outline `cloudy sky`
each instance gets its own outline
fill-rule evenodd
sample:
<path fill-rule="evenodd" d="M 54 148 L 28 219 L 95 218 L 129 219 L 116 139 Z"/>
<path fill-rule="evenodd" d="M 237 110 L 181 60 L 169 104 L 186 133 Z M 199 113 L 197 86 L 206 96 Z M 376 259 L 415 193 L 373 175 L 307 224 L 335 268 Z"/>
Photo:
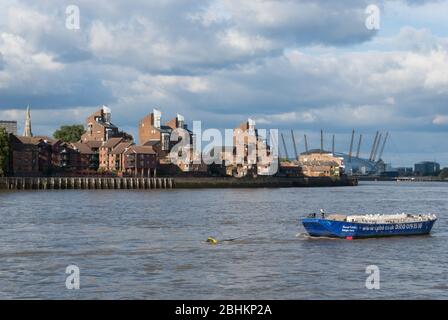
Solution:
<path fill-rule="evenodd" d="M 377 130 L 390 132 L 391 138 L 386 147 L 384 158 L 395 165 L 411 165 L 418 160 L 436 160 L 448 166 L 448 1 L 400 0 L 369 1 L 359 0 L 334 1 L 238 0 L 132 0 L 63 1 L 59 0 L 1 0 L 0 5 L 0 120 L 18 120 L 21 131 L 26 104 L 31 104 L 34 133 L 50 135 L 60 124 L 83 123 L 88 114 L 104 103 L 111 108 L 113 122 L 136 136 L 137 121 L 156 107 L 162 110 L 164 121 L 183 113 L 187 121 L 202 120 L 204 127 L 231 128 L 249 117 L 256 119 L 258 127 L 296 130 L 297 137 L 309 134 L 311 147 L 319 147 L 319 129 L 326 131 L 326 144 L 330 145 L 330 134 L 336 134 L 337 151 L 348 151 L 351 129 L 364 134 L 366 143 L 361 150 L 364 155 L 369 153 L 373 135 Z M 380 28 L 371 30 L 366 27 L 366 7 L 372 3 L 380 9 Z M 67 5 L 78 5 L 80 12 L 80 29 L 66 28 Z M 299 150 L 303 151 L 303 140 L 299 139 Z"/>

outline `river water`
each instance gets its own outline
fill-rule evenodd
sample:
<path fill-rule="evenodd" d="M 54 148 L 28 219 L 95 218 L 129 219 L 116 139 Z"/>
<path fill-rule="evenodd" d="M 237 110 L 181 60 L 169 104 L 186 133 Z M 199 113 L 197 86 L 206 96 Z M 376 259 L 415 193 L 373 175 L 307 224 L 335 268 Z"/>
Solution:
<path fill-rule="evenodd" d="M 169 190 L 136 191 L 78 190 L 0 192 L 0 298 L 53 299 L 346 299 L 448 299 L 448 183 L 391 182 L 362 182 L 356 187 L 318 188 Z M 310 239 L 298 222 L 298 218 L 324 207 L 328 212 L 357 213 L 433 212 L 439 216 L 431 235 L 360 240 Z M 366 268 L 369 264 L 378 266 L 380 273 L 380 290 L 366 289 Z M 67 265 L 77 265 L 80 271 L 80 290 L 66 289 Z M 238 238 L 212 245 L 204 241 L 210 236 L 220 240 Z"/>

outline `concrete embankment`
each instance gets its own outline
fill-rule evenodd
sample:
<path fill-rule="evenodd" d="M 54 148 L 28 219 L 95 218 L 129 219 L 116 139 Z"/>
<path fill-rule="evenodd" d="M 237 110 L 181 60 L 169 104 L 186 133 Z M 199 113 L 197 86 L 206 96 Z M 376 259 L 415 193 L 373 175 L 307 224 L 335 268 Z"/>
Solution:
<path fill-rule="evenodd" d="M 126 189 L 161 189 L 184 188 L 257 188 L 312 187 L 353 186 L 357 185 L 357 180 L 352 178 L 344 177 L 263 177 L 251 178 L 247 177 L 243 178 L 223 177 L 184 177 L 138 178 L 134 177 L 116 178 L 92 177 L 5 177 L 0 179 L 0 189 L 15 190 L 37 190 L 70 189 L 115 189 L 119 190 Z"/>
<path fill-rule="evenodd" d="M 343 177 L 262 177 L 258 176 L 257 178 L 251 178 L 247 177 L 243 178 L 223 177 L 212 177 L 190 178 L 174 178 L 174 183 L 177 188 L 260 188 L 311 187 L 353 186 L 357 185 L 357 180 L 353 178 Z"/>

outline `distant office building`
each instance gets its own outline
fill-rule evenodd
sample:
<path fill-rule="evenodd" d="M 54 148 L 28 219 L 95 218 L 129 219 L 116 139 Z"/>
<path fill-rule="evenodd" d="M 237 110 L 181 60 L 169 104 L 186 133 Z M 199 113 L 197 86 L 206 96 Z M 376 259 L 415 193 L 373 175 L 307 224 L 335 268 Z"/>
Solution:
<path fill-rule="evenodd" d="M 415 175 L 422 176 L 427 176 L 436 175 L 440 170 L 440 164 L 436 162 L 428 161 L 424 161 L 417 163 L 414 165 L 414 169 Z"/>
<path fill-rule="evenodd" d="M 13 134 L 16 135 L 17 133 L 17 121 L 12 121 L 0 120 L 0 128 L 1 128 L 5 129 L 7 133 Z"/>
<path fill-rule="evenodd" d="M 396 168 L 397 171 L 399 176 L 409 176 L 413 174 L 413 168 L 411 167 L 400 167 Z"/>

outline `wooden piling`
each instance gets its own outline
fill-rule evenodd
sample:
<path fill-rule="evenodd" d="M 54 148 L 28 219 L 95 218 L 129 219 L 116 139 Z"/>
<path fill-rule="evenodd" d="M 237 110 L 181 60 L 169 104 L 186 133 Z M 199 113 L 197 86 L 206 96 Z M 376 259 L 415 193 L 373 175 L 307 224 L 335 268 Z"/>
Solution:
<path fill-rule="evenodd" d="M 150 190 L 155 189 L 171 189 L 175 187 L 175 181 L 171 178 L 139 177 L 53 177 L 7 177 L 3 178 L 0 178 L 0 188 L 12 190 L 54 190 L 97 189 L 117 190 L 124 189 Z"/>

